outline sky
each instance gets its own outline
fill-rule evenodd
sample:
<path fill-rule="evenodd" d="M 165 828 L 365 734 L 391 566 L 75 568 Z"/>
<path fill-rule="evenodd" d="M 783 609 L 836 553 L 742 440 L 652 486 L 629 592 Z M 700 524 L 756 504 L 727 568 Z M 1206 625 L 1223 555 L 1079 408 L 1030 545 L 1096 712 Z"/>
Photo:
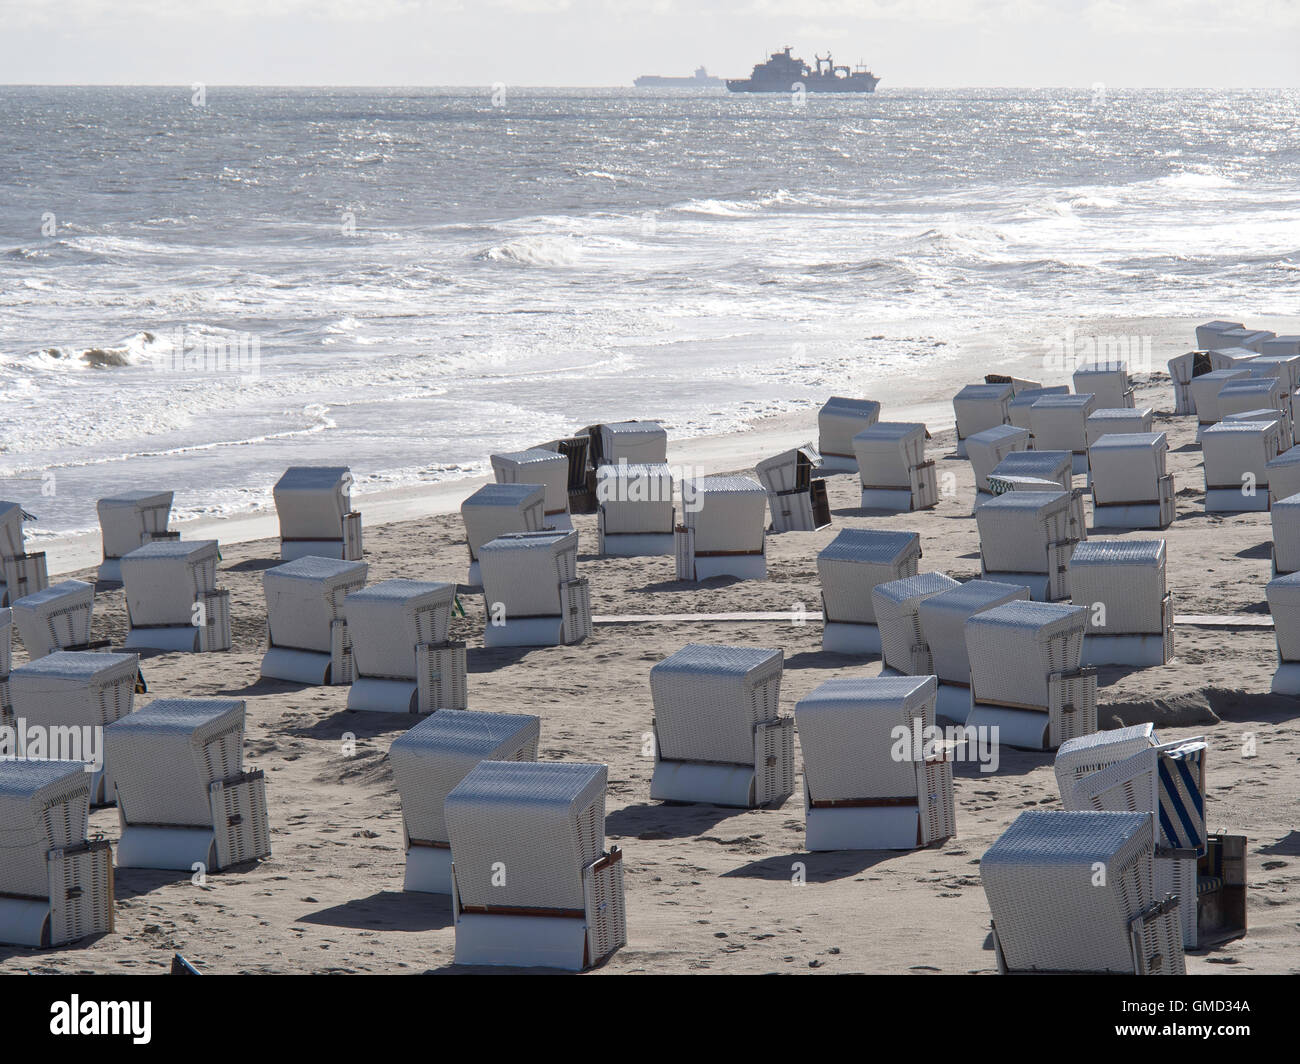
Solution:
<path fill-rule="evenodd" d="M 405 85 L 618 86 L 643 73 L 688 75 L 700 63 L 721 76 L 745 76 L 767 53 L 789 44 L 806 59 L 831 49 L 839 63 L 865 61 L 888 87 L 953 86 L 1300 87 L 1300 0 L 0 0 L 0 84 Z"/>

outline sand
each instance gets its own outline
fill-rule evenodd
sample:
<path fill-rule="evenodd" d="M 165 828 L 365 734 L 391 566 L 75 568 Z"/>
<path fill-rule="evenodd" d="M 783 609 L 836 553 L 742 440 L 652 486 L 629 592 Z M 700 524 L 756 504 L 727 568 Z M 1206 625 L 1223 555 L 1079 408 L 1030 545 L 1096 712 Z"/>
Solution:
<path fill-rule="evenodd" d="M 602 625 L 580 646 L 528 650 L 482 650 L 482 597 L 465 596 L 468 617 L 457 621 L 453 636 L 469 639 L 470 708 L 540 715 L 542 760 L 601 761 L 609 766 L 606 838 L 625 850 L 629 941 L 598 973 L 777 972 L 989 973 L 995 969 L 979 857 L 1023 809 L 1059 807 L 1050 754 L 1004 751 L 995 775 L 961 763 L 956 770 L 957 837 L 913 853 L 804 853 L 801 789 L 780 808 L 745 811 L 652 803 L 648 796 L 652 762 L 643 752 L 652 717 L 649 667 L 689 641 L 780 647 L 786 652 L 782 709 L 833 676 L 875 675 L 881 666 L 820 652 L 820 625 L 777 622 Z M 402 893 L 403 849 L 399 803 L 385 755 L 392 740 L 414 723 L 411 717 L 347 712 L 345 687 L 304 688 L 258 678 L 264 624 L 263 571 L 277 562 L 274 540 L 226 544 L 219 579 L 233 593 L 234 649 L 226 654 L 153 656 L 142 663 L 152 696 L 235 696 L 248 700 L 247 764 L 266 772 L 274 855 L 260 864 L 210 876 L 202 887 L 175 873 L 122 870 L 117 875 L 116 934 L 44 952 L 0 946 L 0 972 L 158 972 L 177 950 L 212 973 L 453 972 L 454 936 L 447 899 Z M 1209 953 L 1188 956 L 1190 972 L 1283 972 L 1300 970 L 1300 834 L 1296 826 L 1300 701 L 1267 694 L 1276 656 L 1271 629 L 1211 630 L 1178 627 L 1172 664 L 1145 670 L 1102 668 L 1098 686 L 1102 725 L 1154 719 L 1163 739 L 1207 735 L 1209 827 L 1249 836 L 1249 936 Z M 815 555 L 843 526 L 918 530 L 925 550 L 922 565 L 964 579 L 980 575 L 972 477 L 949 428 L 935 433 L 929 454 L 957 484 L 933 512 L 882 517 L 859 511 L 854 476 L 831 477 L 832 528 L 770 537 L 768 581 L 677 584 L 671 558 L 594 558 L 595 518 L 579 515 L 581 573 L 589 578 L 597 615 L 820 608 Z M 1170 434 L 1179 516 L 1167 533 L 1170 587 L 1179 613 L 1266 615 L 1263 590 L 1270 573 L 1268 515 L 1206 516 L 1193 419 L 1158 416 L 1158 428 Z M 428 515 L 365 529 L 370 578 L 464 579 L 467 558 L 457 515 Z M 120 642 L 126 632 L 122 592 L 108 589 L 96 599 L 95 636 Z M 1141 379 L 1137 404 L 1172 409 L 1171 387 L 1164 377 Z M 112 840 L 120 833 L 115 809 L 95 810 L 92 827 Z M 812 420 L 780 432 L 813 436 Z M 749 448 L 750 462 L 772 450 Z M 1256 756 L 1242 755 L 1251 736 Z"/>

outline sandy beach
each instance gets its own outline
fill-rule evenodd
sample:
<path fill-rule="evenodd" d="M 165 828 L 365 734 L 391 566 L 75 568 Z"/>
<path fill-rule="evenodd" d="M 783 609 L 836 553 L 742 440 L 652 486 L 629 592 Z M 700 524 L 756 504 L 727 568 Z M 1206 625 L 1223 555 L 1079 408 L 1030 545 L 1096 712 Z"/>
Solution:
<path fill-rule="evenodd" d="M 690 641 L 780 648 L 785 652 L 782 711 L 829 678 L 878 673 L 881 664 L 822 653 L 818 622 L 600 623 L 581 645 L 523 651 L 482 649 L 483 599 L 467 594 L 452 637 L 469 640 L 470 708 L 540 715 L 542 760 L 598 761 L 609 765 L 606 840 L 625 850 L 628 942 L 598 973 L 772 972 L 989 973 L 996 970 L 979 857 L 1025 808 L 1059 808 L 1051 755 L 1004 750 L 995 774 L 961 763 L 956 770 L 957 836 L 939 846 L 910 853 L 803 851 L 802 780 L 782 807 L 747 811 L 649 802 L 650 666 Z M 202 887 L 172 872 L 119 871 L 115 934 L 49 951 L 0 947 L 0 972 L 158 972 L 177 950 L 211 973 L 410 973 L 454 971 L 454 933 L 447 899 L 404 893 L 401 811 L 385 755 L 413 717 L 346 712 L 347 689 L 258 680 L 265 614 L 261 575 L 278 561 L 272 515 L 259 515 L 183 530 L 186 538 L 219 534 L 224 547 L 218 582 L 231 590 L 235 647 L 228 653 L 150 656 L 141 664 L 150 689 L 136 704 L 163 696 L 238 697 L 247 700 L 246 763 L 266 772 L 274 855 L 257 865 L 210 876 Z M 1300 701 L 1267 693 L 1277 654 L 1270 627 L 1223 629 L 1178 625 L 1172 664 L 1144 670 L 1101 668 L 1098 716 L 1103 727 L 1153 720 L 1163 740 L 1204 734 L 1209 742 L 1207 818 L 1210 828 L 1248 836 L 1250 934 L 1213 952 L 1188 955 L 1188 972 L 1276 973 L 1300 970 L 1300 833 L 1296 827 Z M 955 456 L 950 395 L 975 372 L 880 391 L 886 421 L 926 413 L 942 485 L 950 472 L 957 485 L 933 511 L 884 517 L 859 511 L 856 476 L 831 477 L 832 528 L 769 537 L 766 582 L 677 583 L 672 558 L 604 559 L 595 556 L 595 517 L 576 516 L 596 616 L 820 609 L 816 554 L 843 527 L 919 530 L 927 569 L 965 580 L 980 575 L 970 464 Z M 1194 418 L 1173 418 L 1170 380 L 1158 372 L 1138 375 L 1137 406 L 1154 406 L 1158 430 L 1168 432 L 1179 513 L 1167 531 L 1169 584 L 1177 613 L 1268 618 L 1263 589 L 1270 575 L 1268 514 L 1206 515 Z M 457 506 L 476 484 L 466 480 L 436 493 L 361 500 L 370 578 L 464 579 L 467 558 Z M 714 471 L 751 469 L 755 459 L 817 435 L 813 413 L 761 423 L 752 433 L 674 444 L 669 460 Z M 121 643 L 127 628 L 121 589 L 96 596 L 95 636 Z M 1191 331 L 1189 322 L 1146 322 L 1129 328 L 1156 337 L 1159 369 Z M 50 544 L 52 569 L 93 580 L 83 543 Z M 1043 379 L 1039 349 L 988 367 Z M 118 813 L 103 808 L 92 815 L 93 830 L 117 839 Z M 1284 320 L 1253 322 L 1283 332 Z"/>

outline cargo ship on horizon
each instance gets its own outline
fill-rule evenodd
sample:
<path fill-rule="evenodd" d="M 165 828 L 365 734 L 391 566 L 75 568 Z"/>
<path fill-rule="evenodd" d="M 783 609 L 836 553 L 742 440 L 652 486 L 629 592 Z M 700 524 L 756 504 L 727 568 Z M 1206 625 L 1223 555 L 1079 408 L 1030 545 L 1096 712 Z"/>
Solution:
<path fill-rule="evenodd" d="M 754 66 L 751 76 L 746 79 L 727 79 L 726 86 L 731 92 L 793 92 L 800 85 L 808 92 L 835 92 L 872 93 L 881 79 L 860 64 L 852 70 L 846 65 L 835 65 L 829 52 L 826 57 L 815 56 L 816 67 L 810 67 L 804 60 L 791 56 L 792 46 L 787 46 L 781 51 L 772 53 L 768 60 Z"/>
<path fill-rule="evenodd" d="M 688 77 L 645 75 L 635 78 L 633 83 L 635 87 L 643 88 L 650 87 L 721 87 L 724 79 L 707 74 L 705 66 L 700 66 L 695 71 L 693 75 Z"/>

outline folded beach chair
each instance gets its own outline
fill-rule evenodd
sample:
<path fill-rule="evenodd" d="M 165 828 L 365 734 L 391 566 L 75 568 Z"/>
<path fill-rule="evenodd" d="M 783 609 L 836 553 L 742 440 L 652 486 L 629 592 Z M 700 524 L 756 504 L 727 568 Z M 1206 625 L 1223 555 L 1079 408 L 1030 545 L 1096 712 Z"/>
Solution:
<path fill-rule="evenodd" d="M 830 397 L 818 414 L 819 438 L 817 449 L 822 458 L 822 467 L 825 473 L 857 472 L 857 461 L 852 442 L 853 437 L 879 420 L 880 403 L 870 400 L 841 397 Z"/>
<path fill-rule="evenodd" d="M 673 475 L 667 463 L 645 464 L 624 463 L 602 465 L 595 470 L 596 496 L 599 504 L 598 519 L 598 554 L 617 556 L 649 556 L 673 554 L 675 520 Z"/>
<path fill-rule="evenodd" d="M 1193 406 L 1198 418 L 1198 439 L 1205 428 L 1218 422 L 1221 418 L 1218 403 L 1219 392 L 1229 381 L 1249 379 L 1249 370 L 1243 367 L 1212 370 L 1194 377 L 1190 385 Z"/>
<path fill-rule="evenodd" d="M 1078 521 L 1073 492 L 1014 490 L 998 496 L 979 507 L 975 514 L 980 540 L 982 578 L 996 582 L 1021 584 L 1029 588 L 1031 597 L 1042 602 L 1069 598 L 1068 563 L 1080 538 L 1076 525 Z"/>
<path fill-rule="evenodd" d="M 543 485 L 513 484 L 489 484 L 478 489 L 461 504 L 461 511 L 470 557 L 470 563 L 467 584 L 472 587 L 481 586 L 479 551 L 482 546 L 501 535 L 519 532 L 536 532 L 544 529 L 545 489 Z"/>
<path fill-rule="evenodd" d="M 825 682 L 796 704 L 795 715 L 804 761 L 807 850 L 913 849 L 939 842 L 956 834 L 951 762 L 947 748 L 934 734 L 934 705 L 938 683 L 933 676 L 838 678 Z"/>
<path fill-rule="evenodd" d="M 548 646 L 579 643 L 591 634 L 590 588 L 586 579 L 577 577 L 578 532 L 544 531 L 501 535 L 479 550 L 487 615 L 484 646 Z"/>
<path fill-rule="evenodd" d="M 1282 440 L 1283 450 L 1290 448 L 1294 439 L 1291 396 L 1281 378 L 1271 376 L 1255 377 L 1249 376 L 1228 381 L 1219 391 L 1216 399 L 1221 421 L 1233 416 L 1264 411 L 1279 412 L 1282 423 Z"/>
<path fill-rule="evenodd" d="M 266 571 L 262 577 L 267 605 L 266 649 L 261 666 L 261 676 L 298 683 L 318 685 L 351 683 L 354 677 L 353 650 L 345 610 L 346 597 L 366 586 L 368 563 L 325 558 L 303 557 Z"/>
<path fill-rule="evenodd" d="M 1139 408 L 1100 408 L 1093 411 L 1089 416 L 1086 423 L 1086 436 L 1089 449 L 1101 437 L 1108 434 L 1121 434 L 1150 433 L 1152 429 L 1153 411 L 1151 407 Z"/>
<path fill-rule="evenodd" d="M 65 742 L 82 745 L 80 760 L 90 764 L 98 753 L 104 753 L 102 765 L 86 776 L 91 782 L 90 801 L 97 806 L 114 803 L 114 764 L 100 746 L 101 730 L 132 711 L 139 672 L 139 660 L 136 654 L 56 651 L 12 670 L 9 683 L 15 718 L 39 729 L 58 729 Z"/>
<path fill-rule="evenodd" d="M 0 943 L 47 949 L 113 930 L 113 861 L 110 843 L 107 839 L 88 840 L 88 829 L 91 777 L 79 761 L 0 760 L 0 917 Z"/>
<path fill-rule="evenodd" d="M 456 591 L 456 584 L 398 579 L 389 579 L 348 593 L 342 605 L 352 650 L 353 676 L 347 703 L 347 709 L 405 713 L 431 713 L 438 710 L 463 710 L 467 708 L 466 643 L 449 641 L 449 629 Z"/>
<path fill-rule="evenodd" d="M 631 464 L 658 464 L 667 462 L 667 432 L 659 421 L 651 420 L 632 420 L 591 426 L 583 431 L 592 441 L 592 464 L 597 468 L 602 465 L 624 462 Z"/>
<path fill-rule="evenodd" d="M 755 468 L 758 479 L 767 492 L 773 532 L 812 531 L 830 525 L 831 516 L 825 481 L 814 476 L 822 471 L 822 457 L 813 444 L 809 443 L 758 462 Z"/>
<path fill-rule="evenodd" d="M 1094 529 L 1109 528 L 1164 529 L 1173 522 L 1175 514 L 1175 489 L 1172 475 L 1166 472 L 1167 440 L 1164 433 L 1133 433 L 1103 436 L 1088 448 L 1092 477 L 1092 509 Z"/>
<path fill-rule="evenodd" d="M 1157 892 L 1155 870 L 1156 832 L 1152 813 L 1034 810 L 1023 813 L 980 859 L 980 874 L 991 913 L 998 968 L 1001 973 L 1043 972 L 1048 973 L 1186 974 L 1180 921 L 1181 898 Z"/>
<path fill-rule="evenodd" d="M 1279 665 L 1274 674 L 1271 687 L 1273 693 L 1300 696 L 1300 571 L 1272 578 L 1266 588 L 1266 597 L 1273 620 L 1279 660 Z"/>
<path fill-rule="evenodd" d="M 999 727 L 1001 743 L 1027 749 L 1055 749 L 1065 740 L 1097 731 L 1096 668 L 1081 666 L 1082 645 L 1089 618 L 1084 607 L 1063 604 L 1015 601 L 969 616 L 964 627 L 971 674 L 971 710 L 967 719 L 968 726 Z"/>
<path fill-rule="evenodd" d="M 984 380 L 986 384 L 1010 384 L 1013 390 L 1013 394 L 1017 395 L 1026 390 L 1042 388 L 1041 382 L 1000 374 L 992 373 L 985 375 Z"/>
<path fill-rule="evenodd" d="M 653 800 L 695 802 L 741 807 L 781 805 L 794 789 L 793 719 L 779 714 L 783 654 L 781 650 L 695 644 L 691 643 L 654 666 L 649 673 L 654 708 L 655 764 L 650 793 Z"/>
<path fill-rule="evenodd" d="M 1028 478 L 1055 481 L 1062 491 L 1072 491 L 1072 477 L 1073 455 L 1070 450 L 1017 450 L 1005 456 L 1000 460 L 986 479 L 995 477 L 1003 479 Z M 990 481 L 989 489 L 992 494 L 1000 494 L 1004 489 L 995 489 Z"/>
<path fill-rule="evenodd" d="M 1031 408 L 1030 418 L 1035 450 L 1070 450 L 1073 456 L 1072 473 L 1087 474 L 1087 419 L 1099 405 L 1095 396 L 1088 394 L 1045 396 L 1035 401 Z"/>
<path fill-rule="evenodd" d="M 1072 376 L 1075 394 L 1091 394 L 1095 396 L 1097 408 L 1132 408 L 1134 404 L 1134 389 L 1129 380 L 1127 365 L 1124 361 L 1105 360 L 1098 362 L 1081 364 L 1074 372 Z"/>
<path fill-rule="evenodd" d="M 919 533 L 852 528 L 843 530 L 818 554 L 817 565 L 822 591 L 824 622 L 823 650 L 858 655 L 881 653 L 881 643 L 871 593 L 875 585 L 917 574 L 921 551 Z"/>
<path fill-rule="evenodd" d="M 740 579 L 767 579 L 765 537 L 767 496 L 762 486 L 752 478 L 740 476 L 708 476 L 685 481 L 683 487 L 683 520 L 675 529 L 676 576 L 680 580 L 700 581 L 720 576 L 731 576 Z"/>
<path fill-rule="evenodd" d="M 1272 568 L 1274 576 L 1281 576 L 1300 571 L 1300 492 L 1281 499 L 1274 499 L 1271 505 L 1272 549 Z"/>
<path fill-rule="evenodd" d="M 1009 405 L 1008 410 L 1009 423 L 1016 427 L 1031 430 L 1031 412 L 1033 404 L 1039 399 L 1047 396 L 1071 394 L 1068 385 L 1026 389 L 1017 393 Z"/>
<path fill-rule="evenodd" d="M 1245 329 L 1243 323 L 1221 320 L 1215 320 L 1196 327 L 1195 333 L 1197 348 L 1206 351 L 1213 350 L 1225 332 Z M 1230 344 L 1226 346 L 1234 346 Z"/>
<path fill-rule="evenodd" d="M 48 572 L 45 552 L 27 553 L 22 523 L 35 519 L 17 503 L 0 500 L 0 606 L 8 605 L 20 598 L 48 587 Z"/>
<path fill-rule="evenodd" d="M 1029 599 L 1029 590 L 1021 585 L 979 580 L 972 580 L 926 598 L 919 603 L 917 613 L 922 639 L 929 649 L 932 672 L 939 681 L 936 702 L 936 717 L 963 725 L 969 715 L 971 676 L 964 626 L 969 617 L 1004 603 Z"/>
<path fill-rule="evenodd" d="M 129 623 L 126 648 L 149 648 L 167 651 L 223 651 L 231 648 L 230 591 L 216 587 L 216 567 L 220 557 L 217 540 L 155 540 L 122 557 L 121 565 Z"/>
<path fill-rule="evenodd" d="M 569 506 L 569 460 L 564 454 L 542 448 L 532 448 L 527 450 L 491 455 L 490 459 L 497 484 L 541 484 L 544 488 L 544 526 L 565 530 L 572 528 Z"/>
<path fill-rule="evenodd" d="M 617 847 L 604 852 L 606 766 L 598 764 L 482 761 L 447 794 L 443 808 L 453 859 L 453 911 L 456 934 L 456 964 L 538 966 L 580 971 L 599 963 L 627 942 L 622 853 Z"/>
<path fill-rule="evenodd" d="M 1015 393 L 1013 385 L 1009 382 L 966 385 L 954 396 L 953 403 L 956 424 L 957 454 L 961 457 L 967 457 L 966 440 L 972 435 L 1009 422 L 1009 407 Z"/>
<path fill-rule="evenodd" d="M 404 890 L 447 895 L 452 894 L 452 855 L 444 811 L 445 798 L 480 761 L 537 761 L 541 719 L 531 715 L 462 711 L 433 713 L 393 741 L 388 755 L 401 805 L 406 854 Z"/>
<path fill-rule="evenodd" d="M 974 434 L 966 439 L 966 452 L 971 464 L 975 481 L 976 493 L 975 508 L 992 497 L 987 478 L 1004 458 L 1014 453 L 1027 451 L 1032 440 L 1029 430 L 1007 424 L 990 428 Z"/>
<path fill-rule="evenodd" d="M 1234 421 L 1220 422 L 1205 429 L 1201 441 L 1206 490 L 1205 512 L 1238 512 L 1267 510 L 1269 505 L 1268 462 L 1279 455 L 1282 449 L 1282 425 L 1277 421 Z"/>
<path fill-rule="evenodd" d="M 1089 611 L 1089 621 L 1081 661 L 1088 665 L 1123 665 L 1150 666 L 1167 664 L 1173 657 L 1173 614 L 1171 597 L 1166 588 L 1166 552 L 1164 540 L 1094 540 L 1077 546 L 1070 562 L 1071 601 Z"/>
<path fill-rule="evenodd" d="M 288 561 L 307 556 L 327 557 L 342 560 L 359 560 L 363 555 L 361 513 L 352 510 L 350 494 L 353 480 L 349 467 L 317 467 L 299 466 L 288 468 L 275 485 L 273 494 L 280 525 L 281 560 Z"/>
<path fill-rule="evenodd" d="M 190 871 L 198 864 L 208 873 L 270 856 L 271 844 L 263 771 L 244 771 L 245 702 L 238 699 L 157 699 L 104 730 L 105 751 L 114 768 L 121 836 L 117 849 L 118 867 Z"/>
<path fill-rule="evenodd" d="M 17 600 L 12 604 L 12 616 L 30 659 L 34 660 L 54 651 L 89 649 L 94 597 L 94 585 L 78 580 L 66 580 Z"/>
<path fill-rule="evenodd" d="M 9 687 L 9 679 L 12 667 L 12 616 L 10 608 L 0 608 L 0 726 L 13 724 L 12 702 Z"/>
<path fill-rule="evenodd" d="M 929 675 L 934 673 L 932 654 L 921 630 L 918 611 L 920 604 L 930 597 L 960 586 L 958 582 L 942 572 L 926 572 L 876 585 L 871 594 L 882 647 L 881 655 L 886 672 L 901 675 Z"/>
<path fill-rule="evenodd" d="M 570 513 L 594 513 L 597 507 L 595 492 L 594 467 L 591 454 L 592 438 L 584 434 L 541 443 L 536 447 L 564 455 L 568 463 L 568 509 Z"/>
<path fill-rule="evenodd" d="M 103 559 L 98 571 L 98 580 L 110 583 L 121 583 L 120 560 L 124 555 L 155 539 L 179 539 L 179 533 L 168 532 L 168 523 L 174 494 L 168 491 L 134 490 L 97 500 L 97 508 L 103 547 Z"/>
<path fill-rule="evenodd" d="M 925 459 L 925 441 L 928 435 L 924 424 L 879 422 L 855 435 L 852 442 L 862 485 L 861 504 L 863 508 L 903 512 L 933 508 L 938 502 L 937 478 L 934 461 Z"/>

